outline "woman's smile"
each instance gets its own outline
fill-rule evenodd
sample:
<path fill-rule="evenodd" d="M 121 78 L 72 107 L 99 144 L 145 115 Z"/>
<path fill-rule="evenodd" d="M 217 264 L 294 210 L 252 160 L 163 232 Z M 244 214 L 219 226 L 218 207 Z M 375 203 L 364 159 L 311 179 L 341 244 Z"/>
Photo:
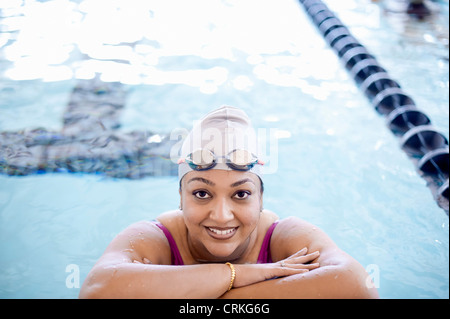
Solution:
<path fill-rule="evenodd" d="M 231 238 L 235 235 L 237 230 L 239 227 L 212 227 L 205 226 L 206 232 L 207 230 L 208 235 L 215 239 L 222 240 L 226 240 Z"/>

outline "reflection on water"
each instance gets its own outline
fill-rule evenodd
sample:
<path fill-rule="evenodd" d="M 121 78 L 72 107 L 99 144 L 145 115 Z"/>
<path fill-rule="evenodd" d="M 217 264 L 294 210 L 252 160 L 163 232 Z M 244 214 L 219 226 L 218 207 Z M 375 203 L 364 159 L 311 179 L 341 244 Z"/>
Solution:
<path fill-rule="evenodd" d="M 93 79 L 97 73 L 102 81 L 119 81 L 125 84 L 147 84 L 151 85 L 180 84 L 198 88 L 203 94 L 213 94 L 227 85 L 243 92 L 253 87 L 256 80 L 262 80 L 277 86 L 296 87 L 318 100 L 327 100 L 330 90 L 352 90 L 343 83 L 326 83 L 340 71 L 334 53 L 328 50 L 323 40 L 313 32 L 301 32 L 312 27 L 296 1 L 266 1 L 198 0 L 187 2 L 178 0 L 156 1 L 126 0 L 53 0 L 45 1 L 3 0 L 1 4 L 0 60 L 2 72 L 0 76 L 5 80 L 29 80 L 58 81 L 72 79 Z M 432 87 L 448 88 L 448 20 L 444 11 L 423 23 L 406 19 L 405 15 L 395 14 L 386 9 L 389 1 L 376 2 L 347 0 L 336 2 L 329 1 L 329 5 L 351 29 L 352 33 L 378 57 L 392 75 L 408 88 L 409 82 L 410 64 L 402 61 L 412 60 L 423 69 L 433 67 Z M 449 11 L 445 3 L 433 5 L 436 10 Z M 434 100 L 431 91 L 425 99 Z M 448 123 L 442 122 L 442 127 L 447 131 Z M 435 63 L 437 57 L 442 58 L 442 62 Z"/>
<path fill-rule="evenodd" d="M 351 89 L 337 84 L 318 83 L 333 78 L 340 66 L 335 63 L 336 58 L 331 50 L 317 50 L 326 47 L 321 38 L 312 32 L 300 32 L 312 27 L 299 6 L 291 1 L 223 1 L 197 0 L 188 2 L 176 0 L 160 1 L 120 0 L 80 0 L 76 1 L 62 0 L 39 1 L 5 0 L 0 4 L 2 29 L 0 35 L 2 78 L 13 80 L 40 79 L 44 81 L 58 81 L 70 79 L 92 79 L 98 73 L 102 81 L 119 81 L 125 84 L 180 84 L 196 87 L 204 94 L 213 94 L 226 85 L 245 91 L 252 87 L 256 78 L 278 86 L 296 87 L 320 100 L 326 100 L 329 90 Z M 408 64 L 400 61 L 413 60 L 424 68 L 431 65 L 436 68 L 435 55 L 444 59 L 435 70 L 434 85 L 448 88 L 448 77 L 444 76 L 448 65 L 448 29 L 445 22 L 445 12 L 437 17 L 438 21 L 419 24 L 392 13 L 384 19 L 386 5 L 363 1 L 348 0 L 328 3 L 351 28 L 352 33 L 371 49 L 392 74 L 408 86 Z M 437 9 L 448 11 L 448 6 L 443 5 Z M 380 27 L 393 32 L 379 32 Z"/>
<path fill-rule="evenodd" d="M 236 51 L 244 52 L 250 56 L 265 54 L 276 54 L 288 48 L 292 49 L 291 54 L 299 53 L 299 45 L 306 39 L 299 39 L 292 44 L 291 30 L 301 28 L 301 22 L 291 25 L 296 19 L 287 19 L 287 15 L 298 15 L 299 11 L 286 10 L 286 3 L 268 3 L 262 6 L 258 1 L 213 1 L 199 0 L 191 2 L 177 1 L 106 1 L 88 0 L 76 2 L 55 0 L 46 2 L 30 1 L 3 1 L 2 18 L 3 30 L 1 42 L 4 46 L 4 59 L 10 62 L 5 72 L 6 77 L 15 80 L 33 79 L 40 78 L 46 81 L 64 80 L 73 77 L 87 79 L 100 72 L 103 81 L 119 81 L 132 84 L 145 83 L 152 84 L 179 83 L 197 86 L 205 93 L 212 93 L 227 80 L 227 70 L 221 67 L 213 67 L 214 62 L 203 68 L 185 66 L 178 70 L 168 70 L 158 64 L 161 57 L 196 56 L 209 60 L 222 59 L 233 61 L 236 57 Z M 252 15 L 254 8 L 258 8 L 258 15 Z"/>

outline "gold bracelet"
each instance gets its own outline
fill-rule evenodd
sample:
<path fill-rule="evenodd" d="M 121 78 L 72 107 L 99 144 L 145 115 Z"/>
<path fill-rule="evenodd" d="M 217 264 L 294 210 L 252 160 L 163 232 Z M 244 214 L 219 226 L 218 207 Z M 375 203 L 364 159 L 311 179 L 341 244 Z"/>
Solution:
<path fill-rule="evenodd" d="M 236 275 L 235 269 L 233 264 L 232 264 L 228 262 L 225 264 L 228 265 L 230 267 L 231 271 L 231 279 L 230 284 L 228 290 L 229 292 L 232 289 Z"/>

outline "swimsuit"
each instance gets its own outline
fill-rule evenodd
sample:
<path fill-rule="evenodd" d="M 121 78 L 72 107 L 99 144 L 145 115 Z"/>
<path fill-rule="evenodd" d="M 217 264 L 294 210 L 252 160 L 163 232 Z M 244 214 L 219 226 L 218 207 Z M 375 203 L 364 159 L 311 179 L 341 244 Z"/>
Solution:
<path fill-rule="evenodd" d="M 257 261 L 258 264 L 267 263 L 272 263 L 270 248 L 270 243 L 272 234 L 278 222 L 279 221 L 275 221 L 269 228 L 264 238 L 259 255 Z M 169 243 L 171 251 L 171 265 L 184 265 L 181 255 L 174 239 L 169 230 L 163 225 L 159 222 L 154 222 L 154 224 L 160 228 L 164 233 Z"/>

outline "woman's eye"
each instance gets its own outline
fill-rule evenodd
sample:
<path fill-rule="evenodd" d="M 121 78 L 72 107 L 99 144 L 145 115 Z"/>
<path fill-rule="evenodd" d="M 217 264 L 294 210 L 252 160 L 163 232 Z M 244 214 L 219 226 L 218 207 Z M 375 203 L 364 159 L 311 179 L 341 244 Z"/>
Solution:
<path fill-rule="evenodd" d="M 239 200 L 246 199 L 249 195 L 250 197 L 250 192 L 246 191 L 239 191 L 233 196 L 237 199 L 241 199 Z"/>
<path fill-rule="evenodd" d="M 206 191 L 196 191 L 195 193 L 194 191 L 194 196 L 200 199 L 207 199 L 211 197 Z"/>

